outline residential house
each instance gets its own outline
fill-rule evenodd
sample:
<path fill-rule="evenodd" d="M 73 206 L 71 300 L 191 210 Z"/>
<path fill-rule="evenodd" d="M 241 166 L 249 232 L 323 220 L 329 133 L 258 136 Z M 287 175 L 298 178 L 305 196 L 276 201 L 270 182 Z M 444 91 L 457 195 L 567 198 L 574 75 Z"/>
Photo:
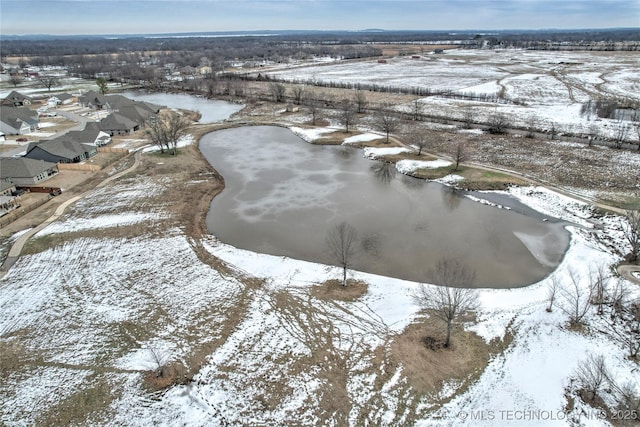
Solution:
<path fill-rule="evenodd" d="M 11 182 L 1 179 L 0 180 L 0 196 L 10 196 L 17 191 L 15 184 Z"/>
<path fill-rule="evenodd" d="M 51 177 L 58 173 L 57 164 L 46 161 L 22 157 L 0 157 L 0 183 L 4 182 L 8 182 L 15 186 L 25 186 L 34 185 Z"/>
<path fill-rule="evenodd" d="M 111 136 L 118 135 L 127 135 L 140 129 L 141 125 L 133 120 L 118 113 L 113 113 L 103 119 L 98 124 L 100 129 Z"/>
<path fill-rule="evenodd" d="M 7 181 L 0 180 L 0 216 L 4 216 L 12 210 L 20 207 L 20 198 L 17 194 L 16 186 L 14 184 Z"/>
<path fill-rule="evenodd" d="M 24 157 L 32 159 L 36 159 L 54 163 L 78 163 L 87 159 L 97 154 L 97 148 L 92 145 L 76 142 L 63 137 L 54 140 L 31 143 L 28 147 L 27 151 Z"/>
<path fill-rule="evenodd" d="M 135 104 L 127 105 L 119 108 L 117 112 L 121 115 L 143 126 L 147 122 L 156 115 L 153 112 L 146 108 L 144 104 L 140 103 Z"/>
<path fill-rule="evenodd" d="M 109 109 L 109 102 L 107 97 L 95 91 L 90 91 L 78 97 L 78 104 L 83 107 L 99 110 L 105 109 Z"/>
<path fill-rule="evenodd" d="M 97 146 L 103 146 L 109 144 L 111 141 L 111 136 L 99 128 L 99 124 L 95 122 L 87 122 L 84 129 L 81 131 L 70 131 L 61 137 L 55 139 L 66 139 L 85 144 L 91 144 Z"/>
<path fill-rule="evenodd" d="M 14 90 L 8 95 L 2 101 L 1 105 L 3 106 L 18 107 L 29 106 L 33 103 L 33 99 Z"/>
<path fill-rule="evenodd" d="M 24 134 L 38 130 L 38 112 L 25 108 L 21 108 L 5 106 L 0 106 L 0 132 L 10 135 L 19 135 Z"/>
<path fill-rule="evenodd" d="M 72 95 L 65 93 L 61 93 L 48 98 L 47 102 L 47 106 L 50 107 L 55 107 L 61 105 L 68 105 L 72 103 L 74 98 Z"/>

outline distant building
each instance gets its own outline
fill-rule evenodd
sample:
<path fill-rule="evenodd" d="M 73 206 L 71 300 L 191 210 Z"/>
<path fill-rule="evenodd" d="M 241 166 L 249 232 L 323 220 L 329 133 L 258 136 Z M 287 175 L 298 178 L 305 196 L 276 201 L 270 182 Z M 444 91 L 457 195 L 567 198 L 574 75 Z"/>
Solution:
<path fill-rule="evenodd" d="M 30 106 L 33 102 L 32 98 L 31 98 L 16 91 L 13 91 L 3 99 L 1 105 L 4 106 L 15 107 Z"/>
<path fill-rule="evenodd" d="M 27 108 L 0 106 L 0 132 L 9 135 L 19 135 L 24 134 L 38 130 L 38 113 Z"/>

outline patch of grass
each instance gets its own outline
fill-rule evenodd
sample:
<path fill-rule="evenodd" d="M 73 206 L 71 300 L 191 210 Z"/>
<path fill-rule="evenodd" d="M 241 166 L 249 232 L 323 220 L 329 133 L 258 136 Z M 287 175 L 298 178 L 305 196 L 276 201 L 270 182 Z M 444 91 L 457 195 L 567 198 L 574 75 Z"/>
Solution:
<path fill-rule="evenodd" d="M 94 417 L 98 417 L 103 412 L 108 410 L 109 406 L 116 397 L 112 391 L 112 387 L 104 377 L 94 377 L 86 383 L 92 385 L 87 388 L 78 390 L 54 406 L 49 409 L 38 417 L 37 425 L 57 426 L 68 425 L 86 425 L 88 420 Z"/>
<path fill-rule="evenodd" d="M 346 135 L 342 132 L 334 132 L 327 134 L 325 134 L 321 137 L 311 142 L 312 144 L 323 145 L 341 145 L 344 141 Z"/>
<path fill-rule="evenodd" d="M 597 197 L 602 203 L 622 209 L 629 210 L 636 210 L 640 209 L 640 197 L 621 196 L 615 197 L 609 197 L 612 195 L 607 195 L 606 197 Z"/>
<path fill-rule="evenodd" d="M 38 237 L 33 237 L 29 239 L 23 248 L 21 255 L 30 255 L 42 252 L 48 249 L 50 249 L 62 244 L 67 240 L 63 234 L 51 234 Z"/>
<path fill-rule="evenodd" d="M 527 182 L 518 178 L 501 172 L 469 167 L 461 166 L 456 173 L 464 178 L 464 180 L 459 182 L 458 186 L 466 190 L 476 191 L 491 190 L 503 190 L 511 186 L 526 185 Z"/>
<path fill-rule="evenodd" d="M 439 179 L 444 177 L 454 172 L 452 166 L 444 166 L 446 167 L 434 168 L 425 168 L 417 169 L 410 175 L 418 178 L 430 180 Z"/>
<path fill-rule="evenodd" d="M 368 288 L 368 284 L 362 281 L 350 280 L 347 281 L 347 287 L 343 286 L 341 281 L 336 279 L 331 279 L 311 288 L 311 294 L 315 297 L 324 300 L 336 300 L 352 302 L 357 300 L 367 293 Z"/>
<path fill-rule="evenodd" d="M 400 154 L 388 155 L 377 157 L 377 159 L 380 160 L 392 163 L 396 163 L 401 160 L 409 160 L 430 161 L 435 160 L 438 158 L 430 155 L 423 155 L 425 154 L 418 155 L 414 153 L 398 153 Z"/>

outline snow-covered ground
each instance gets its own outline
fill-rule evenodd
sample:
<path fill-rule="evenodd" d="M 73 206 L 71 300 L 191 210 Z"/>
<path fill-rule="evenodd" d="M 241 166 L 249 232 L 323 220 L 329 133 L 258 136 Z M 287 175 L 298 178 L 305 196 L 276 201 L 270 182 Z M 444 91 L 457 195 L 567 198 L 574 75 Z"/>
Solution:
<path fill-rule="evenodd" d="M 496 354 L 476 380 L 461 389 L 463 381 L 446 381 L 438 395 L 413 396 L 403 365 L 380 360 L 375 351 L 389 352 L 389 344 L 411 323 L 419 320 L 419 308 L 411 297 L 419 284 L 355 271 L 349 275 L 368 284 L 367 293 L 354 302 L 328 301 L 313 296 L 312 291 L 317 284 L 340 275 L 334 267 L 249 252 L 220 243 L 213 237 L 202 239 L 204 249 L 231 267 L 223 273 L 204 263 L 195 253 L 192 241 L 179 228 L 163 226 L 162 206 L 154 204 L 155 196 L 169 189 L 171 184 L 138 176 L 110 187 L 97 189 L 76 204 L 68 214 L 39 233 L 39 237 L 56 236 L 60 243 L 39 253 L 22 256 L 0 283 L 0 345 L 23 362 L 20 369 L 5 372 L 0 386 L 1 420 L 6 426 L 32 425 L 53 410 L 73 401 L 76 391 L 106 388 L 108 399 L 91 421 L 101 425 L 319 425 L 402 425 L 413 418 L 417 425 L 518 425 L 524 413 L 543 419 L 525 425 L 569 425 L 569 417 L 592 425 L 609 425 L 596 411 L 579 402 L 569 408 L 568 398 L 575 399 L 575 369 L 590 353 L 603 354 L 615 379 L 633 381 L 639 393 L 640 371 L 620 344 L 599 332 L 605 320 L 591 309 L 582 332 L 567 327 L 567 315 L 557 307 L 547 313 L 547 287 L 554 279 L 565 283 L 573 272 L 581 277 L 580 286 L 586 287 L 589 266 L 619 261 L 619 254 L 612 247 L 625 249 L 618 217 L 593 218 L 590 207 L 542 188 L 528 187 L 510 190 L 509 194 L 540 211 L 571 222 L 572 243 L 561 265 L 550 277 L 523 289 L 481 290 L 477 321 L 465 325 L 488 342 L 513 334 L 513 341 L 504 352 Z M 161 352 L 166 360 L 179 361 L 189 366 L 199 354 L 202 364 L 192 381 L 150 396 L 141 385 L 142 372 L 156 368 L 152 350 Z M 326 411 L 336 389 L 349 407 L 346 418 Z M 250 284 L 245 277 L 261 278 L 260 284 Z M 416 404 L 406 404 L 412 395 Z M 602 227 L 590 226 L 595 219 Z M 334 384 L 339 377 L 344 386 Z"/>
<path fill-rule="evenodd" d="M 600 136 L 613 137 L 624 123 L 580 115 L 581 104 L 591 99 L 625 98 L 635 101 L 640 101 L 640 77 L 636 70 L 640 67 L 640 57 L 626 52 L 557 52 L 514 50 L 448 50 L 445 54 L 425 56 L 418 60 L 405 57 L 393 58 L 382 64 L 374 60 L 294 68 L 274 71 L 269 74 L 282 79 L 298 81 L 368 84 L 401 88 L 429 88 L 435 91 L 449 90 L 458 94 L 500 96 L 517 104 L 497 104 L 490 102 L 467 101 L 432 96 L 419 99 L 424 111 L 441 117 L 464 120 L 467 108 L 471 110 L 475 122 L 486 123 L 498 112 L 507 115 L 511 126 L 528 127 L 532 125 L 539 130 L 587 135 L 597 130 Z M 628 130 L 628 141 L 637 141 L 637 128 Z M 413 110 L 413 104 L 397 107 L 409 113 Z"/>

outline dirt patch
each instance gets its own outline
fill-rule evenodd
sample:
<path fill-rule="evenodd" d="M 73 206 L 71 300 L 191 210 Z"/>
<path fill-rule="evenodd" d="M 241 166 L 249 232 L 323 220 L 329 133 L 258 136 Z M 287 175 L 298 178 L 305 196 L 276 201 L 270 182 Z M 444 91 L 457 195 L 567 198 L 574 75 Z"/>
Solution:
<path fill-rule="evenodd" d="M 366 294 L 368 289 L 368 284 L 364 282 L 355 280 L 347 280 L 347 287 L 343 286 L 341 281 L 336 279 L 331 279 L 311 288 L 311 294 L 315 297 L 324 300 L 336 300 L 352 302 L 357 300 Z"/>
<path fill-rule="evenodd" d="M 143 385 L 148 391 L 153 392 L 166 389 L 172 386 L 182 384 L 187 384 L 191 379 L 185 366 L 180 361 L 176 361 L 163 366 L 157 370 L 146 372 L 143 376 Z"/>
<path fill-rule="evenodd" d="M 491 354 L 490 347 L 483 339 L 473 332 L 465 331 L 457 324 L 453 328 L 450 347 L 436 350 L 429 349 L 424 342 L 428 337 L 436 342 L 444 341 L 445 335 L 445 323 L 433 318 L 427 318 L 417 323 L 411 324 L 399 335 L 394 340 L 391 346 L 393 359 L 404 366 L 404 373 L 410 385 L 420 394 L 435 394 L 441 389 L 444 382 L 453 380 L 459 382 L 461 387 L 477 378 L 487 365 Z"/>

